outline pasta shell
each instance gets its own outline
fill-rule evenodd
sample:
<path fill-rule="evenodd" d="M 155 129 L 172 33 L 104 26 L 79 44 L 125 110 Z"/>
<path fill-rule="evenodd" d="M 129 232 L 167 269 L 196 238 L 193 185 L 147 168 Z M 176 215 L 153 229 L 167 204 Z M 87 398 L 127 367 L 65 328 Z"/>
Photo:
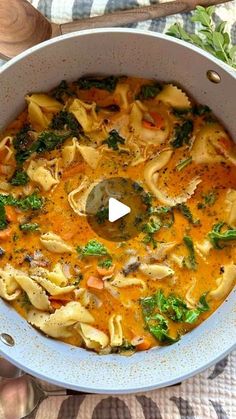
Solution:
<path fill-rule="evenodd" d="M 230 291 L 235 283 L 236 279 L 236 265 L 232 263 L 230 264 L 224 266 L 224 271 L 223 276 L 217 279 L 218 286 L 216 289 L 209 292 L 209 297 L 216 300 L 223 299 L 227 296 Z"/>
<path fill-rule="evenodd" d="M 61 110 L 63 106 L 62 104 L 55 99 L 50 96 L 46 94 L 36 93 L 37 94 L 28 95 L 26 96 L 26 100 L 29 104 L 31 102 L 37 104 L 39 107 L 48 112 L 57 112 Z"/>
<path fill-rule="evenodd" d="M 1 140 L 0 143 L 1 160 L 1 164 L 9 164 L 14 154 L 13 151 L 12 142 L 13 144 L 13 137 L 9 136 L 7 136 Z"/>
<path fill-rule="evenodd" d="M 169 267 L 165 265 L 157 264 L 142 264 L 139 266 L 139 270 L 146 275 L 155 280 L 158 279 L 162 279 L 169 276 L 174 274 L 176 272 Z"/>
<path fill-rule="evenodd" d="M 98 120 L 97 115 L 95 110 L 96 106 L 96 103 L 88 104 L 78 99 L 74 99 L 69 109 L 69 112 L 73 113 L 73 114 L 82 127 L 84 132 L 86 133 L 97 130 L 100 126 L 101 124 Z"/>
<path fill-rule="evenodd" d="M 185 297 L 186 300 L 189 308 L 195 308 L 196 306 L 196 302 L 192 295 L 193 292 L 196 285 L 196 278 L 194 278 L 192 279 L 192 283 L 191 285 L 187 291 Z"/>
<path fill-rule="evenodd" d="M 13 276 L 7 271 L 7 267 L 10 265 L 7 265 L 5 269 L 0 269 L 0 296 L 6 300 L 8 301 L 12 301 L 16 299 L 19 295 L 21 291 L 18 284 L 15 280 Z"/>
<path fill-rule="evenodd" d="M 85 216 L 87 215 L 86 210 L 86 206 L 87 198 L 89 194 L 97 183 L 98 182 L 92 182 L 94 183 L 90 184 L 88 177 L 85 176 L 79 187 L 75 189 L 68 194 L 68 201 L 73 211 L 81 216 Z M 95 203 L 93 207 L 96 207 Z"/>
<path fill-rule="evenodd" d="M 108 325 L 109 329 L 110 337 L 110 345 L 113 347 L 121 346 L 123 342 L 123 334 L 121 322 L 122 322 L 122 317 L 121 315 L 117 315 L 113 314 L 109 319 Z"/>
<path fill-rule="evenodd" d="M 70 286 L 61 287 L 57 285 L 56 285 L 49 280 L 44 277 L 35 275 L 32 275 L 32 278 L 47 291 L 50 295 L 54 296 L 62 294 L 64 294 L 72 292 L 75 288 L 76 287 L 72 285 Z"/>
<path fill-rule="evenodd" d="M 209 253 L 213 246 L 209 240 L 205 239 L 202 243 L 196 242 L 195 244 L 195 248 L 196 250 L 202 258 L 206 260 L 207 257 Z"/>
<path fill-rule="evenodd" d="M 81 323 L 76 327 L 76 329 L 79 333 L 83 339 L 87 348 L 97 350 L 105 348 L 109 343 L 109 339 L 107 335 L 103 332 L 87 324 Z"/>
<path fill-rule="evenodd" d="M 188 97 L 185 92 L 184 92 L 179 88 L 171 84 L 166 84 L 163 89 L 156 97 L 156 99 L 168 104 L 169 105 L 177 109 L 187 109 L 191 107 L 191 103 Z"/>
<path fill-rule="evenodd" d="M 128 84 L 124 83 L 118 83 L 116 89 L 114 93 L 114 95 L 119 95 L 120 97 L 120 107 L 124 109 L 127 109 L 129 105 L 128 97 L 128 93 L 130 88 Z"/>
<path fill-rule="evenodd" d="M 146 183 L 149 188 L 160 202 L 166 205 L 171 206 L 176 206 L 176 205 L 187 201 L 194 193 L 199 183 L 202 181 L 197 177 L 191 180 L 189 184 L 185 190 L 184 193 L 174 198 L 169 197 L 158 188 L 157 183 L 158 177 L 159 175 L 158 171 L 167 165 L 173 153 L 173 150 L 164 150 L 155 158 L 146 164 L 144 171 L 144 178 Z"/>
<path fill-rule="evenodd" d="M 75 159 L 77 150 L 77 140 L 76 138 L 72 138 L 72 140 L 65 145 L 62 149 L 62 159 L 63 165 L 64 167 L 68 167 Z"/>
<path fill-rule="evenodd" d="M 191 156 L 193 161 L 198 164 L 213 164 L 216 162 L 220 162 L 225 161 L 225 156 L 219 153 L 215 147 L 218 139 L 225 135 L 225 132 L 222 127 L 218 124 L 207 124 L 197 133 L 196 137 L 191 149 Z"/>
<path fill-rule="evenodd" d="M 69 253 L 74 252 L 74 251 L 73 247 L 64 242 L 61 237 L 51 232 L 49 232 L 44 234 L 40 236 L 40 241 L 45 248 L 49 251 L 53 253 Z"/>

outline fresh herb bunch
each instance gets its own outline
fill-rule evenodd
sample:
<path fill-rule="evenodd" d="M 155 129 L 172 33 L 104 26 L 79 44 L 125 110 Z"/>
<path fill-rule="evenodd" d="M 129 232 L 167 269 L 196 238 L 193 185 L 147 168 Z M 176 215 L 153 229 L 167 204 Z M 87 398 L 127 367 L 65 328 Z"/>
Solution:
<path fill-rule="evenodd" d="M 215 6 L 210 6 L 206 8 L 201 6 L 197 6 L 195 10 L 191 19 L 192 22 L 200 23 L 201 27 L 198 34 L 193 34 L 186 32 L 182 26 L 178 23 L 173 24 L 168 30 L 167 33 L 169 35 L 188 42 L 199 47 L 212 54 L 216 57 L 222 61 L 235 68 L 236 68 L 236 45 L 232 46 L 229 35 L 225 29 L 227 22 L 221 22 L 216 25 L 213 21 L 212 16 L 215 11 Z"/>

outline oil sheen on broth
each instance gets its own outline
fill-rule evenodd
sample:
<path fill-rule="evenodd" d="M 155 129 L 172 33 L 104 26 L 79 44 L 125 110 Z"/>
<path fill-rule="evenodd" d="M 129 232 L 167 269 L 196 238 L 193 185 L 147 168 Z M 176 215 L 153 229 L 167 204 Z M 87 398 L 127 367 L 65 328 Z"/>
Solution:
<path fill-rule="evenodd" d="M 216 310 L 233 288 L 236 278 L 236 169 L 236 148 L 230 136 L 208 107 L 198 104 L 176 85 L 136 78 L 110 76 L 103 78 L 82 78 L 72 83 L 63 81 L 50 93 L 33 93 L 26 96 L 26 109 L 0 134 L 0 296 L 8 302 L 35 327 L 50 337 L 105 354 L 109 352 L 127 354 L 157 346 L 174 343 L 184 334 L 197 326 Z M 135 193 L 143 196 L 143 216 L 137 222 L 138 234 L 129 240 L 119 242 L 106 240 L 97 235 L 90 226 L 85 215 L 86 200 L 92 187 L 105 179 L 116 177 L 133 179 Z M 96 215 L 99 224 L 107 223 L 107 208 L 103 207 Z"/>

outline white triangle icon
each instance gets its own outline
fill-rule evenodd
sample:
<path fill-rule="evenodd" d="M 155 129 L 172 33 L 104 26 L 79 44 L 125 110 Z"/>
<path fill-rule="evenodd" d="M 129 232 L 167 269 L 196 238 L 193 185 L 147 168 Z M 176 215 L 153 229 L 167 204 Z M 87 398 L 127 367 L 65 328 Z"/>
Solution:
<path fill-rule="evenodd" d="M 114 222 L 119 219 L 131 212 L 131 208 L 114 198 L 109 198 L 109 205 L 108 214 L 108 218 L 110 222 Z"/>

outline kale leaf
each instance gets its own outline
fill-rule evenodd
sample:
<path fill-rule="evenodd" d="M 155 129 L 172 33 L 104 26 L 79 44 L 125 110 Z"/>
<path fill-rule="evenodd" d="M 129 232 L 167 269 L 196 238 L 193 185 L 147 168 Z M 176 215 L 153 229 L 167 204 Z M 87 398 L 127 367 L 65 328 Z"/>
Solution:
<path fill-rule="evenodd" d="M 208 236 L 215 249 L 221 249 L 225 247 L 222 243 L 227 242 L 232 240 L 236 240 L 236 229 L 234 229 L 230 227 L 224 222 L 220 222 L 216 224 L 214 224 L 212 230 L 208 234 Z M 222 230 L 225 226 L 229 227 L 223 231 Z"/>
<path fill-rule="evenodd" d="M 108 259 L 103 260 L 98 263 L 98 266 L 102 268 L 109 269 L 113 264 L 112 259 L 108 258 Z"/>
<path fill-rule="evenodd" d="M 142 85 L 139 92 L 136 97 L 136 99 L 143 100 L 152 99 L 156 97 L 158 93 L 162 90 L 162 88 L 161 84 L 157 83 L 153 84 L 148 84 Z"/>
<path fill-rule="evenodd" d="M 39 231 L 39 225 L 36 223 L 25 223 L 20 225 L 20 230 L 26 232 L 30 231 L 31 232 L 35 231 Z"/>
<path fill-rule="evenodd" d="M 108 255 L 108 251 L 104 245 L 99 242 L 95 239 L 93 239 L 89 241 L 84 247 L 78 246 L 76 250 L 82 257 L 91 256 L 101 256 Z"/>
<path fill-rule="evenodd" d="M 183 160 L 180 161 L 176 166 L 177 171 L 180 171 L 184 169 L 190 164 L 192 163 L 192 157 L 188 157 L 190 158 L 187 158 Z"/>
<path fill-rule="evenodd" d="M 98 224 L 102 224 L 106 221 L 108 220 L 109 211 L 108 207 L 104 207 L 102 208 L 95 214 L 95 218 Z"/>
<path fill-rule="evenodd" d="M 196 270 L 197 266 L 195 255 L 194 245 L 191 237 L 187 236 L 184 236 L 183 240 L 189 252 L 189 255 L 183 259 L 183 266 L 191 270 Z"/>
<path fill-rule="evenodd" d="M 17 169 L 14 173 L 11 179 L 10 178 L 10 183 L 14 186 L 23 186 L 27 184 L 29 180 L 29 177 L 25 171 L 20 169 Z"/>
<path fill-rule="evenodd" d="M 77 82 L 77 86 L 78 85 L 80 89 L 87 90 L 94 88 L 105 90 L 112 92 L 115 90 L 119 78 L 114 76 L 111 76 L 103 78 L 100 79 L 84 77 L 80 78 Z"/>
<path fill-rule="evenodd" d="M 29 124 L 25 124 L 18 132 L 14 138 L 13 140 L 13 144 L 15 151 L 15 155 L 16 161 L 18 165 L 23 165 L 24 161 L 28 159 L 30 155 L 31 154 L 30 149 L 31 146 L 33 141 L 30 135 L 31 128 Z"/>
<path fill-rule="evenodd" d="M 177 204 L 175 208 L 180 211 L 183 216 L 192 224 L 195 224 L 193 225 L 199 224 L 199 220 L 194 218 L 190 209 L 185 203 L 180 203 L 182 204 Z"/>
<path fill-rule="evenodd" d="M 5 208 L 3 204 L 1 202 L 0 205 L 0 230 L 2 230 L 6 229 L 8 224 L 7 221 Z"/>
<path fill-rule="evenodd" d="M 121 137 L 117 131 L 113 129 L 113 130 L 109 132 L 108 138 L 102 143 L 107 144 L 108 147 L 116 151 L 119 150 L 119 144 L 123 144 L 125 143 L 125 139 Z"/>
<path fill-rule="evenodd" d="M 63 110 L 58 113 L 54 115 L 51 122 L 49 126 L 49 128 L 57 130 L 70 130 L 72 136 L 77 136 L 83 131 L 81 126 L 77 120 L 71 112 L 68 112 L 64 110 Z"/>
<path fill-rule="evenodd" d="M 182 123 L 184 124 L 179 124 L 175 126 L 174 135 L 174 137 L 171 143 L 174 148 L 179 148 L 181 147 L 185 144 L 189 144 L 190 139 L 192 134 L 193 128 L 193 123 L 191 120 L 187 120 Z"/>
<path fill-rule="evenodd" d="M 69 87 L 68 83 L 64 80 L 62 80 L 58 86 L 54 88 L 51 94 L 55 99 L 64 104 L 68 96 L 72 96 L 76 95 L 74 93 Z"/>
<path fill-rule="evenodd" d="M 30 210 L 30 209 L 34 210 L 38 210 L 42 208 L 44 202 L 43 198 L 39 196 L 35 193 L 32 194 L 27 196 L 28 197 L 20 198 L 15 198 L 11 195 L 4 195 L 0 194 L 0 205 L 8 205 L 12 206 L 17 207 L 22 210 Z"/>

